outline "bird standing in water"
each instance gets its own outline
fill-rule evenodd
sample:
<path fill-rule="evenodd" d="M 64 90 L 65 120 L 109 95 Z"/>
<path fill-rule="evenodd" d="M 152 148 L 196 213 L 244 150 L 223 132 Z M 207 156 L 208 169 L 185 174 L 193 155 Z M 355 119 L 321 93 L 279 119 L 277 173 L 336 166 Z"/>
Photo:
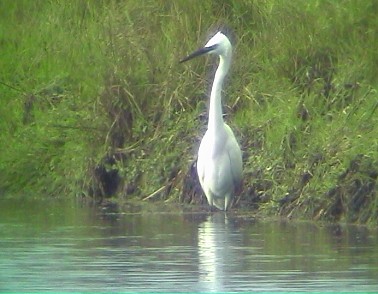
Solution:
<path fill-rule="evenodd" d="M 210 97 L 208 124 L 207 130 L 201 142 L 198 153 L 197 170 L 200 183 L 210 206 L 214 206 L 221 210 L 226 211 L 230 204 L 235 192 L 241 184 L 242 176 L 242 156 L 240 147 L 230 127 L 225 123 L 223 119 L 221 95 L 224 78 L 227 74 L 230 67 L 232 55 L 232 46 L 228 38 L 222 32 L 218 32 L 210 39 L 204 47 L 196 51 L 179 62 L 184 62 L 201 55 L 206 54 L 214 54 L 219 56 L 219 64 L 217 69 L 215 75 Z"/>

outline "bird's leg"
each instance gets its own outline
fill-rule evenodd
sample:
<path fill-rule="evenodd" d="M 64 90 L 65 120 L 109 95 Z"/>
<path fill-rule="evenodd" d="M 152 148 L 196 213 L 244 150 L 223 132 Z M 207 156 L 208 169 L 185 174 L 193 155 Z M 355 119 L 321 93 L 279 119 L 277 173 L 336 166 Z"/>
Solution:
<path fill-rule="evenodd" d="M 229 196 L 231 195 L 226 195 L 224 201 L 224 211 L 228 211 L 226 210 L 231 207 L 233 203 L 233 197 Z"/>

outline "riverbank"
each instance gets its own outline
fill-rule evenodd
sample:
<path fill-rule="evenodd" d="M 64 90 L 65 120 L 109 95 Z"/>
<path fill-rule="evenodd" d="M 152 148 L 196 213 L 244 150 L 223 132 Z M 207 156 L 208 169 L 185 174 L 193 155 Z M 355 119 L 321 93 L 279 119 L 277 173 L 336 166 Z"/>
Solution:
<path fill-rule="evenodd" d="M 234 45 L 234 59 L 224 94 L 225 119 L 234 130 L 243 150 L 244 174 L 244 190 L 233 207 L 271 215 L 320 220 L 378 224 L 377 179 L 378 175 L 377 62 L 377 5 L 374 1 L 320 2 L 232 1 L 225 3 L 155 1 L 151 3 L 135 1 L 125 3 L 80 1 L 68 3 L 17 1 L 1 1 L 1 61 L 0 141 L 0 194 L 74 195 L 94 198 L 99 201 L 108 198 L 175 202 L 196 205 L 206 203 L 198 184 L 194 166 L 199 142 L 206 128 L 206 106 L 216 60 L 210 58 L 179 66 L 178 61 L 189 52 L 203 45 L 212 34 L 226 24 Z"/>

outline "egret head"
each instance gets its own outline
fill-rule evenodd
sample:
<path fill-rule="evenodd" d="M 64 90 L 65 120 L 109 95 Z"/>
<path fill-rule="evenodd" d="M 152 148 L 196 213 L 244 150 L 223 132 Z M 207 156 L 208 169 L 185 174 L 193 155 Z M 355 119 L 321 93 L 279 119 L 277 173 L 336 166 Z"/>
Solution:
<path fill-rule="evenodd" d="M 232 47 L 232 46 L 228 38 L 222 32 L 218 32 L 210 39 L 204 47 L 194 52 L 180 61 L 180 63 L 184 62 L 201 55 L 208 54 L 215 54 L 221 56 L 227 56 L 227 57 L 231 55 Z"/>

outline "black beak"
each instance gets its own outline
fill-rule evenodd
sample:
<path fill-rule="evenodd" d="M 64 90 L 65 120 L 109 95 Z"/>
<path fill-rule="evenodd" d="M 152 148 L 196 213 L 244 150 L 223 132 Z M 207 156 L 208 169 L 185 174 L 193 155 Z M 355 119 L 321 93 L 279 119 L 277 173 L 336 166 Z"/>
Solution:
<path fill-rule="evenodd" d="M 212 45 L 214 46 L 204 47 L 194 52 L 188 56 L 182 59 L 180 62 L 181 63 L 185 62 L 198 56 L 206 54 L 212 51 L 216 48 L 217 45 Z"/>

